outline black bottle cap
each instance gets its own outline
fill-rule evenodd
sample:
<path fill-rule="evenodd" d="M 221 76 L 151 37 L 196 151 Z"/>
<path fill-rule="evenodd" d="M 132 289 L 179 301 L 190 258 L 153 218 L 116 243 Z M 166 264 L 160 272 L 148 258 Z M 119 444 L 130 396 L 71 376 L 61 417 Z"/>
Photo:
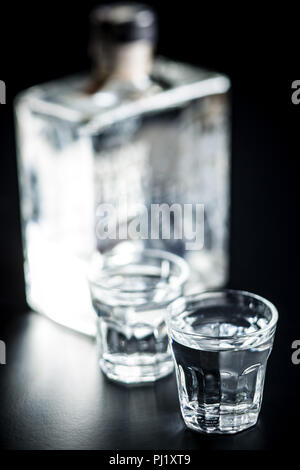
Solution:
<path fill-rule="evenodd" d="M 97 39 L 114 43 L 126 43 L 139 40 L 145 40 L 151 42 L 155 42 L 157 33 L 157 27 L 156 16 L 153 10 L 149 7 L 145 5 L 136 3 L 121 3 L 105 4 L 95 9 L 91 12 L 90 19 L 93 33 Z"/>

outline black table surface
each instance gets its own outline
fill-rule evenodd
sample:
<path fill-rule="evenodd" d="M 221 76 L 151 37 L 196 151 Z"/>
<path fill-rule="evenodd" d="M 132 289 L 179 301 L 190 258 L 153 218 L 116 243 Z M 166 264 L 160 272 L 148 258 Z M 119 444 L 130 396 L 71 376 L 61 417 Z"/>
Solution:
<path fill-rule="evenodd" d="M 272 449 L 294 447 L 299 434 L 298 425 L 300 414 L 299 391 L 296 385 L 300 367 L 292 364 L 290 347 L 286 348 L 286 339 L 281 343 L 282 334 L 277 336 L 267 371 L 264 399 L 258 424 L 253 428 L 232 436 L 205 436 L 186 429 L 180 415 L 174 374 L 150 386 L 131 388 L 121 386 L 109 381 L 103 376 L 98 367 L 94 339 L 71 331 L 34 312 L 12 315 L 1 328 L 1 334 L 7 348 L 7 364 L 0 366 L 0 446 L 5 449 L 80 449 L 128 450 L 133 449 L 170 450 L 174 449 L 223 450 Z"/>

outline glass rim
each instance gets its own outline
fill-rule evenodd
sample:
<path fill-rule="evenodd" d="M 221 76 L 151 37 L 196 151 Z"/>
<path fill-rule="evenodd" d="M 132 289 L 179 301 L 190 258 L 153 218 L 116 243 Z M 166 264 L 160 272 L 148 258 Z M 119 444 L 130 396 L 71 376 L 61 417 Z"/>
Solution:
<path fill-rule="evenodd" d="M 174 278 L 172 283 L 169 284 L 171 288 L 177 288 L 183 286 L 190 274 L 190 270 L 186 261 L 179 256 L 170 252 L 164 250 L 138 247 L 135 246 L 133 250 L 126 253 L 133 256 L 137 254 L 148 256 L 153 259 L 159 259 L 168 261 L 178 266 L 180 270 L 180 274 Z M 150 292 L 161 288 L 158 286 L 151 288 L 136 290 L 123 290 L 122 287 L 110 287 L 105 281 L 107 280 L 108 276 L 96 279 L 92 274 L 91 270 L 91 266 L 95 259 L 98 258 L 101 272 L 105 273 L 107 268 L 102 269 L 104 260 L 119 253 L 114 249 L 106 253 L 101 254 L 99 251 L 95 251 L 91 256 L 90 261 L 90 267 L 87 278 L 89 283 L 94 286 L 109 292 L 114 293 L 138 294 L 144 292 Z M 130 262 L 122 264 L 117 264 L 113 267 L 116 268 L 131 264 Z"/>
<path fill-rule="evenodd" d="M 276 326 L 278 319 L 278 311 L 274 304 L 262 296 L 244 290 L 234 289 L 214 289 L 208 290 L 186 296 L 181 296 L 171 301 L 167 308 L 166 322 L 167 322 L 169 328 L 185 336 L 212 341 L 219 340 L 241 340 L 243 339 L 257 336 L 261 334 L 266 334 Z M 186 303 L 195 300 L 202 300 L 214 294 L 227 294 L 225 293 L 236 295 L 246 296 L 260 302 L 270 309 L 271 315 L 270 322 L 264 327 L 257 331 L 240 335 L 216 336 L 207 335 L 200 333 L 184 331 L 181 329 L 174 327 L 172 323 L 172 310 L 175 304 Z"/>

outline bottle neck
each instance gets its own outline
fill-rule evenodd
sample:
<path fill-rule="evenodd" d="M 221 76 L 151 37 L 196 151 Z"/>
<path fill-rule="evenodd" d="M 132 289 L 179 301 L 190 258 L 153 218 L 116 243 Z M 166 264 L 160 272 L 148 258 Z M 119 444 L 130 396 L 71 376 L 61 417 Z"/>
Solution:
<path fill-rule="evenodd" d="M 99 44 L 93 52 L 94 64 L 94 72 L 93 74 L 95 82 L 100 86 L 110 81 L 118 81 L 138 85 L 148 80 L 149 75 L 151 70 L 153 53 L 153 45 L 148 41 L 141 40 L 123 44 L 102 45 Z"/>

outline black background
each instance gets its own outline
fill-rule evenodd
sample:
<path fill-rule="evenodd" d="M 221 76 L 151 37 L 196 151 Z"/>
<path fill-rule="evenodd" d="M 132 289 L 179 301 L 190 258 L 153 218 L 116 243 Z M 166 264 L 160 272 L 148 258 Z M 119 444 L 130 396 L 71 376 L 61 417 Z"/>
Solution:
<path fill-rule="evenodd" d="M 299 142 L 300 107 L 291 103 L 291 82 L 299 78 L 300 71 L 297 62 L 296 39 L 297 25 L 292 22 L 297 16 L 296 10 L 275 12 L 274 6 L 265 13 L 252 3 L 241 3 L 235 7 L 235 14 L 214 4 L 206 6 L 198 2 L 149 2 L 159 14 L 160 38 L 157 49 L 159 54 L 221 71 L 229 75 L 232 81 L 232 201 L 230 286 L 255 292 L 272 300 L 279 309 L 280 319 L 276 340 L 269 367 L 262 416 L 265 409 L 264 439 L 254 439 L 253 448 L 293 447 L 297 441 L 300 412 L 298 397 L 300 367 L 291 363 L 292 341 L 300 338 L 300 325 L 298 301 L 298 247 L 296 225 L 299 212 L 297 205 Z M 0 339 L 5 339 L 9 346 L 10 335 L 20 334 L 21 326 L 15 327 L 15 318 L 24 323 L 26 314 L 23 276 L 12 101 L 18 92 L 34 84 L 87 69 L 90 63 L 86 53 L 88 37 L 88 12 L 97 2 L 82 1 L 72 2 L 50 2 L 4 4 L 1 16 L 1 36 L 0 79 L 7 83 L 7 104 L 0 108 Z M 7 434 L 14 419 L 14 412 L 4 415 L 0 425 L 3 447 L 39 448 L 38 444 L 27 441 L 25 435 L 22 445 Z M 8 364 L 0 370 L 0 395 L 7 393 L 4 382 L 11 380 Z M 109 448 L 120 447 L 121 437 L 116 434 L 110 444 L 103 442 Z M 234 448 L 233 441 L 226 440 L 223 447 Z M 188 447 L 187 440 L 182 443 Z"/>

